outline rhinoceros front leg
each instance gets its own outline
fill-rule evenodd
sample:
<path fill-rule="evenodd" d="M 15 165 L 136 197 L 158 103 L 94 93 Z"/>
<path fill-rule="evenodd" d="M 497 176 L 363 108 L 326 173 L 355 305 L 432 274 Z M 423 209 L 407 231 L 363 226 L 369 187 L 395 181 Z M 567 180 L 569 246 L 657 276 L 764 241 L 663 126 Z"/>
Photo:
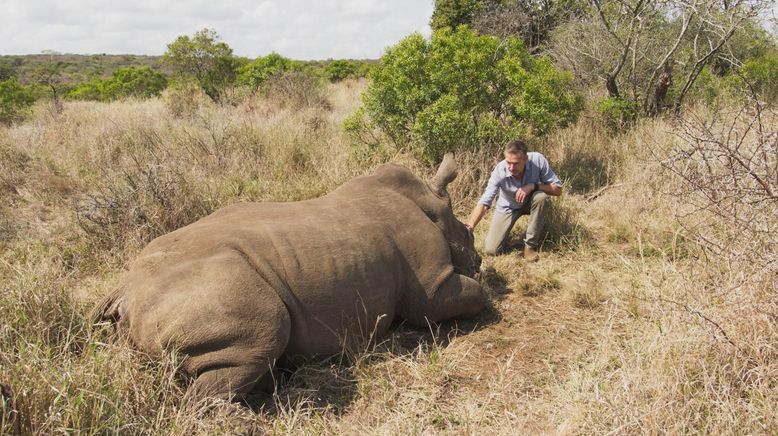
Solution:
<path fill-rule="evenodd" d="M 209 369 L 198 376 L 188 389 L 186 396 L 189 400 L 198 400 L 204 398 L 218 398 L 226 401 L 239 400 L 244 398 L 255 386 L 271 369 L 269 362 L 264 368 L 260 366 L 250 365 Z"/>
<path fill-rule="evenodd" d="M 420 326 L 426 326 L 428 321 L 437 322 L 453 318 L 474 316 L 481 312 L 485 305 L 485 297 L 479 282 L 464 275 L 453 273 L 435 290 L 429 292 L 421 299 L 415 298 L 405 303 L 405 310 L 400 315 L 411 323 Z"/>

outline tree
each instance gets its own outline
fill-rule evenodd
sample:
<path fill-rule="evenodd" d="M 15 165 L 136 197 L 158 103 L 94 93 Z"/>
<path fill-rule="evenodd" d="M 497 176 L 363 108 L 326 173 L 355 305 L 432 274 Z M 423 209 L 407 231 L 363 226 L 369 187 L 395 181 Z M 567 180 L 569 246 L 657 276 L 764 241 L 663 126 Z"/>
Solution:
<path fill-rule="evenodd" d="M 542 46 L 548 39 L 552 30 L 569 19 L 583 15 L 586 9 L 586 2 L 578 0 L 485 0 L 482 7 L 475 13 L 472 22 L 472 27 L 482 33 L 503 38 L 514 35 L 523 41 L 533 53 L 539 52 Z"/>
<path fill-rule="evenodd" d="M 585 84 L 602 83 L 610 98 L 623 99 L 639 105 L 643 114 L 654 115 L 669 107 L 679 110 L 701 72 L 719 56 L 728 42 L 738 31 L 742 31 L 766 6 L 769 0 L 737 0 L 721 2 L 710 0 L 671 0 L 667 1 L 649 0 L 594 0 L 585 15 L 558 28 L 554 33 L 553 42 L 549 52 L 561 68 L 573 71 Z"/>
<path fill-rule="evenodd" d="M 34 82 L 46 88 L 51 99 L 52 104 L 51 108 L 56 112 L 60 112 L 62 108 L 61 96 L 64 92 L 63 85 L 63 72 L 69 64 L 65 62 L 52 60 L 55 52 L 48 50 L 44 50 L 43 52 L 50 55 L 50 62 L 44 63 L 37 66 L 32 73 L 32 78 Z"/>
<path fill-rule="evenodd" d="M 399 146 L 413 148 L 430 161 L 434 161 L 448 150 L 475 148 L 492 144 L 502 144 L 508 139 L 527 134 L 544 135 L 557 126 L 563 126 L 575 120 L 582 106 L 581 98 L 570 91 L 571 75 L 555 70 L 547 58 L 530 56 L 522 42 L 512 37 L 502 41 L 495 37 L 479 35 L 463 25 L 456 30 L 445 28 L 434 32 L 429 42 L 419 34 L 410 35 L 386 51 L 377 68 L 371 75 L 372 81 L 363 96 L 365 112 L 359 112 L 347 122 L 351 128 L 367 125 L 357 118 L 363 113 Z"/>
<path fill-rule="evenodd" d="M 435 0 L 435 5 L 430 24 L 433 30 L 445 28 L 450 28 L 454 29 L 461 25 L 470 25 L 478 11 L 482 8 L 484 0 Z"/>
<path fill-rule="evenodd" d="M 204 29 L 194 34 L 192 38 L 186 35 L 180 36 L 173 42 L 169 44 L 163 58 L 170 65 L 181 75 L 194 77 L 206 94 L 215 101 L 219 100 L 225 88 L 234 83 L 236 78 L 239 61 L 233 55 L 232 49 L 225 43 L 220 41 L 220 37 L 213 29 Z"/>

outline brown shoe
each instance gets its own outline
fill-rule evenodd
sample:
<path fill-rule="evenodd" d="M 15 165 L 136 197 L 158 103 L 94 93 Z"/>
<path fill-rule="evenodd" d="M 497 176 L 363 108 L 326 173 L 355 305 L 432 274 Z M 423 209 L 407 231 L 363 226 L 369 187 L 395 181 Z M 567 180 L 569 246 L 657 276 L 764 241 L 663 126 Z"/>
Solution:
<path fill-rule="evenodd" d="M 524 249 L 524 255 L 525 261 L 530 262 L 537 262 L 539 259 L 539 255 L 537 251 L 535 249 L 528 245 L 526 245 Z"/>

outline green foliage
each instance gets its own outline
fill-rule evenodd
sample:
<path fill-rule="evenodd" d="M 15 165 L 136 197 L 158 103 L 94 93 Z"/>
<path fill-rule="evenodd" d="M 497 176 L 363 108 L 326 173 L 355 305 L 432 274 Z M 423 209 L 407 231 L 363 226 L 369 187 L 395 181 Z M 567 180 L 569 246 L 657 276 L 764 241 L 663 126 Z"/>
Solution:
<path fill-rule="evenodd" d="M 360 70 L 359 66 L 356 62 L 347 60 L 334 60 L 326 65 L 324 68 L 324 76 L 331 82 L 338 82 L 350 78 L 358 77 Z"/>
<path fill-rule="evenodd" d="M 167 86 L 168 81 L 165 75 L 148 67 L 131 67 L 116 70 L 113 74 L 112 84 L 116 89 L 114 92 L 117 98 L 132 96 L 132 97 L 147 98 L 159 95 Z"/>
<path fill-rule="evenodd" d="M 750 60 L 744 64 L 740 71 L 744 81 L 767 102 L 774 103 L 778 100 L 778 53 L 774 51 L 766 54 L 760 57 Z"/>
<path fill-rule="evenodd" d="M 636 102 L 619 98 L 609 97 L 598 103 L 598 109 L 604 125 L 613 132 L 617 132 L 633 124 L 637 119 L 640 112 L 640 107 Z"/>
<path fill-rule="evenodd" d="M 107 79 L 94 79 L 87 82 L 79 83 L 66 94 L 67 98 L 77 100 L 88 100 L 103 101 L 112 100 L 108 97 L 107 84 L 110 81 Z"/>
<path fill-rule="evenodd" d="M 0 81 L 0 123 L 7 124 L 22 120 L 27 114 L 31 105 L 36 100 L 30 89 L 21 85 L 14 79 L 9 79 L 4 81 Z"/>
<path fill-rule="evenodd" d="M 10 80 L 8 79 L 16 78 L 17 73 L 15 67 L 11 61 L 7 59 L 0 59 L 0 81 Z"/>
<path fill-rule="evenodd" d="M 372 82 L 363 96 L 366 116 L 398 145 L 414 147 L 426 160 L 434 161 L 445 151 L 457 149 L 473 149 L 486 144 L 501 144 L 509 139 L 529 133 L 544 135 L 556 126 L 563 126 L 575 120 L 582 107 L 582 98 L 570 92 L 571 74 L 556 71 L 547 59 L 531 57 L 520 40 L 511 37 L 503 41 L 491 36 L 481 36 L 466 27 L 461 27 L 455 31 L 444 29 L 435 32 L 429 42 L 418 33 L 407 37 L 386 51 L 379 66 L 372 74 Z"/>
<path fill-rule="evenodd" d="M 298 63 L 276 53 L 272 53 L 266 56 L 261 57 L 243 66 L 240 70 L 238 76 L 238 83 L 248 86 L 256 90 L 263 86 L 266 81 L 273 76 L 278 75 L 293 70 L 299 70 L 303 67 Z"/>
<path fill-rule="evenodd" d="M 240 60 L 234 57 L 232 50 L 226 43 L 219 41 L 220 37 L 214 30 L 204 29 L 194 34 L 192 38 L 186 35 L 180 36 L 173 42 L 168 44 L 168 48 L 164 55 L 164 60 L 181 75 L 194 77 L 206 94 L 215 101 L 219 100 L 225 88 L 234 83 L 236 78 Z"/>
<path fill-rule="evenodd" d="M 471 25 L 476 14 L 480 11 L 483 6 L 483 0 L 435 0 L 435 5 L 430 24 L 433 30 L 437 30 L 445 28 L 450 28 L 454 29 L 461 25 Z"/>
<path fill-rule="evenodd" d="M 79 100 L 111 101 L 128 97 L 147 98 L 159 95 L 167 86 L 168 81 L 165 75 L 146 66 L 141 67 L 129 67 L 116 70 L 111 78 L 105 79 L 98 78 L 78 84 L 67 93 L 68 98 Z"/>

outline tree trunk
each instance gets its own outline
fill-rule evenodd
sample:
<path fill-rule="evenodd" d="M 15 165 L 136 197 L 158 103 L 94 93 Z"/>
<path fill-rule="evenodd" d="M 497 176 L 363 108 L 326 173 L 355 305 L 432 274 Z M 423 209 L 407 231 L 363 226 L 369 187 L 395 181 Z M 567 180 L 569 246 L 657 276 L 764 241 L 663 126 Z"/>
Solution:
<path fill-rule="evenodd" d="M 606 78 L 606 88 L 609 94 L 609 97 L 616 98 L 620 98 L 620 94 L 618 88 L 615 75 L 608 74 Z"/>

